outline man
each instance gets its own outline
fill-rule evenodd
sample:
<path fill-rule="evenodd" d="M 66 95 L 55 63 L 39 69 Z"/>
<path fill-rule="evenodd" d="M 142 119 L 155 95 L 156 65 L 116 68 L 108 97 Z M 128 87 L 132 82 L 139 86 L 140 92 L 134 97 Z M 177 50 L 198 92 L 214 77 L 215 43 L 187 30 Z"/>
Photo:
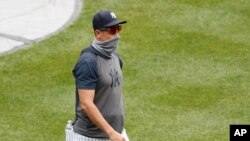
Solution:
<path fill-rule="evenodd" d="M 118 20 L 114 12 L 107 10 L 97 12 L 93 18 L 93 26 L 95 38 L 90 46 L 84 49 L 81 53 L 80 57 L 73 70 L 73 74 L 75 78 L 76 88 L 76 115 L 75 120 L 73 123 L 73 130 L 66 129 L 66 136 L 68 141 L 128 141 L 128 139 L 124 127 L 124 110 L 122 96 L 122 62 L 117 53 L 116 54 L 116 49 L 119 39 L 119 33 L 121 30 L 121 25 L 127 22 L 126 21 Z"/>

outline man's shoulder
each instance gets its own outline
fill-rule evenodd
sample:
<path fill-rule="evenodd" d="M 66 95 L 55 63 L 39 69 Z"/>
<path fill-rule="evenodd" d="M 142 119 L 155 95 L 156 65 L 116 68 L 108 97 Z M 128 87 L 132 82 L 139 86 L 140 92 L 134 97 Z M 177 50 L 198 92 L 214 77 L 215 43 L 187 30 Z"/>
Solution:
<path fill-rule="evenodd" d="M 82 50 L 79 60 L 80 61 L 92 61 L 90 62 L 94 61 L 95 62 L 97 57 L 97 53 L 96 52 L 92 46 L 90 46 Z"/>
<path fill-rule="evenodd" d="M 84 71 L 82 70 L 87 70 L 91 68 L 91 69 L 95 70 L 97 66 L 96 63 L 97 65 L 96 57 L 97 59 L 97 55 L 93 52 L 88 50 L 90 49 L 88 48 L 84 48 L 86 49 L 83 49 L 73 70 L 73 73 L 77 72 L 79 70 Z"/>

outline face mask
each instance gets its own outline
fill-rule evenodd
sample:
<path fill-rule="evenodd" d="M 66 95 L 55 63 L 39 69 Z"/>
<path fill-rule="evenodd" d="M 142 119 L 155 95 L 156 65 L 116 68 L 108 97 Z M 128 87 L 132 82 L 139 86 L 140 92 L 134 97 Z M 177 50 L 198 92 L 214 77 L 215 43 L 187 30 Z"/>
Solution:
<path fill-rule="evenodd" d="M 99 41 L 95 39 L 92 43 L 92 46 L 99 52 L 103 55 L 109 58 L 110 58 L 112 53 L 114 53 L 117 47 L 119 40 L 120 39 L 118 35 L 115 36 L 115 37 L 109 40 L 105 41 Z"/>

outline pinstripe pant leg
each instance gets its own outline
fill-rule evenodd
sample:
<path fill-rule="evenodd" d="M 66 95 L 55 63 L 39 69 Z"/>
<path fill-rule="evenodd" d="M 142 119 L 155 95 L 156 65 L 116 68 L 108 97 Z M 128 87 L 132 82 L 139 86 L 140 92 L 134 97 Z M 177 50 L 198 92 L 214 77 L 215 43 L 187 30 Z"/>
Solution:
<path fill-rule="evenodd" d="M 66 141 L 111 141 L 108 139 L 94 138 L 87 137 L 74 132 L 73 130 L 69 130 L 67 131 L 66 132 Z"/>
<path fill-rule="evenodd" d="M 73 129 L 67 132 L 66 133 L 66 141 L 110 141 L 109 139 L 93 138 L 87 137 L 74 132 Z M 125 128 L 122 133 L 122 134 L 126 139 L 126 141 L 129 141 L 129 139 L 127 135 Z"/>
<path fill-rule="evenodd" d="M 66 129 L 66 141 L 111 141 L 108 139 L 92 138 L 87 137 L 74 132 L 73 129 L 73 128 L 71 129 Z M 126 139 L 126 141 L 129 141 L 129 139 L 127 135 L 125 128 L 122 133 L 122 134 Z"/>

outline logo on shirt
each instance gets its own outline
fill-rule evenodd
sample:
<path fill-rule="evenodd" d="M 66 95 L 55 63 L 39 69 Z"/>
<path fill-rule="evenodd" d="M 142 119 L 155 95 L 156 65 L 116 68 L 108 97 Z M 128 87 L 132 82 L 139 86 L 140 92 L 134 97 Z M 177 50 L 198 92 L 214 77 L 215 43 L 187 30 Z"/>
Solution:
<path fill-rule="evenodd" d="M 120 81 L 118 75 L 118 71 L 114 69 L 112 70 L 111 68 L 110 75 L 112 79 L 111 87 L 115 87 L 120 85 Z"/>

